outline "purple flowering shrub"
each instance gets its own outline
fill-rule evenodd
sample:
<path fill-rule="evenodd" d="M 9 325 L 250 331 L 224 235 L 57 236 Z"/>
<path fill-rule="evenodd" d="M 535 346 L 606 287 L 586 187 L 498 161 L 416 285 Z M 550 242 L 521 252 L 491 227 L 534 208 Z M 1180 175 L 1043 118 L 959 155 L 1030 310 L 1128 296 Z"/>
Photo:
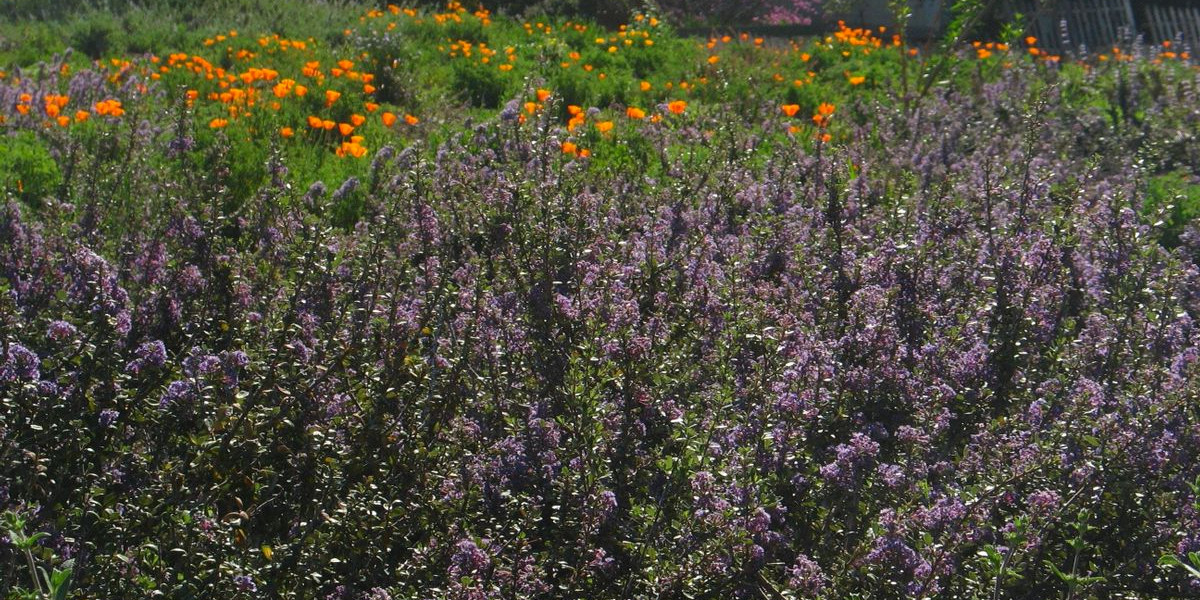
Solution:
<path fill-rule="evenodd" d="M 292 188 L 282 159 L 267 162 L 265 184 L 236 208 L 224 206 L 223 172 L 199 170 L 171 126 L 145 123 L 91 151 L 121 155 L 68 182 L 71 199 L 34 208 L 10 198 L 0 209 L 0 500 L 47 534 L 41 555 L 75 559 L 75 589 L 88 596 L 359 598 L 1030 597 L 1059 593 L 1183 597 L 1197 589 L 1185 571 L 1159 568 L 1159 557 L 1200 550 L 1196 415 L 1200 248 L 1190 236 L 1171 249 L 1159 243 L 1160 224 L 1142 211 L 1146 175 L 1197 163 L 1197 77 L 1161 81 L 1166 95 L 1135 88 L 1162 76 L 1141 63 L 1131 63 L 1118 110 L 1079 105 L 1072 86 L 1104 88 L 1106 81 L 1022 64 L 976 85 L 939 88 L 906 111 L 899 101 L 839 105 L 845 136 L 828 144 L 791 134 L 773 105 L 754 117 L 696 109 L 645 126 L 653 155 L 647 165 L 591 164 L 562 155 L 563 128 L 542 116 L 524 124 L 501 118 L 463 129 L 436 148 L 381 149 L 362 177 Z M 17 555 L 0 546 L 7 581 L 17 581 Z"/>

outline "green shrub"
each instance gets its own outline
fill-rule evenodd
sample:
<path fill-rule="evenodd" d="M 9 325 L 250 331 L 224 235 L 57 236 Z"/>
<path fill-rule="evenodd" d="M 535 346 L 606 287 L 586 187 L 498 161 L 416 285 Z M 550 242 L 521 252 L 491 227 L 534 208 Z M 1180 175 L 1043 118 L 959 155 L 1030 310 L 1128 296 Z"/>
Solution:
<path fill-rule="evenodd" d="M 506 91 L 507 85 L 502 73 L 493 68 L 484 67 L 471 63 L 457 60 L 453 65 L 452 78 L 454 82 L 454 89 L 460 90 L 463 100 L 476 107 L 493 109 L 498 108 L 508 95 Z"/>
<path fill-rule="evenodd" d="M 1148 179 L 1146 198 L 1143 208 L 1143 216 L 1150 222 L 1162 221 L 1160 239 L 1160 243 L 1169 248 L 1177 247 L 1180 243 L 1180 236 L 1189 223 L 1200 216 L 1200 183 L 1196 183 L 1187 172 L 1180 170 L 1152 177 Z"/>
<path fill-rule="evenodd" d="M 16 196 L 29 205 L 37 205 L 42 197 L 53 194 L 63 180 L 57 164 L 47 148 L 32 133 L 23 132 L 16 135 L 0 137 L 0 188 Z"/>

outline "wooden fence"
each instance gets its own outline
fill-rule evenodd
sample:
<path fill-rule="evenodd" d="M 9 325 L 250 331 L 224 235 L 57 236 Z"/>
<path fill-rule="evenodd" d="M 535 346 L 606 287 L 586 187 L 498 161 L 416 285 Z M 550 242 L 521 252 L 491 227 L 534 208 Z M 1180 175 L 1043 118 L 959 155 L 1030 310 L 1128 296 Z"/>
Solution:
<path fill-rule="evenodd" d="M 1200 46 L 1200 6 L 1185 7 L 1149 5 L 1145 9 L 1146 27 L 1149 31 L 1151 37 L 1147 41 L 1155 43 L 1168 40 L 1175 42 L 1180 42 L 1194 49 Z"/>
<path fill-rule="evenodd" d="M 1074 50 L 1085 44 L 1089 49 L 1104 49 L 1120 41 L 1131 32 L 1136 30 L 1135 16 L 1129 0 L 1062 0 L 1047 7 L 1040 7 L 1039 3 L 1026 1 L 1015 3 L 1017 12 L 1022 12 L 1026 17 L 1030 34 L 1038 38 L 1039 47 L 1063 50 Z"/>
<path fill-rule="evenodd" d="M 1036 36 L 1041 47 L 1063 51 L 1077 50 L 1082 44 L 1095 51 L 1103 51 L 1115 44 L 1128 41 L 1140 33 L 1146 36 L 1145 42 L 1152 44 L 1167 40 L 1185 45 L 1193 49 L 1200 48 L 1200 1 L 1191 6 L 1172 3 L 1134 2 L 1130 0 L 1063 0 L 1047 3 L 1025 0 L 1013 3 L 1013 10 L 1025 15 L 1030 35 Z"/>

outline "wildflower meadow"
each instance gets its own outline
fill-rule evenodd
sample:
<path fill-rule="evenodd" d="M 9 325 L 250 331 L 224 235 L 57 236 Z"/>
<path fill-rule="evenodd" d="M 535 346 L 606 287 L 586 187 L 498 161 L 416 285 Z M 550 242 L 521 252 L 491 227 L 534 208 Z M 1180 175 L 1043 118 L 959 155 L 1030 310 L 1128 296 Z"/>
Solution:
<path fill-rule="evenodd" d="M 1019 17 L 990 28 L 977 18 L 986 2 L 956 1 L 950 26 L 935 39 L 907 40 L 902 29 L 821 21 L 820 2 L 688 3 L 395 4 L 323 0 L 120 1 L 74 8 L 17 0 L 0 27 L 0 598 L 355 599 L 1174 599 L 1200 596 L 1200 66 L 1185 43 L 1129 35 L 1109 48 L 1081 48 L 1033 38 Z M 814 28 L 811 35 L 785 37 L 756 33 L 763 21 Z"/>

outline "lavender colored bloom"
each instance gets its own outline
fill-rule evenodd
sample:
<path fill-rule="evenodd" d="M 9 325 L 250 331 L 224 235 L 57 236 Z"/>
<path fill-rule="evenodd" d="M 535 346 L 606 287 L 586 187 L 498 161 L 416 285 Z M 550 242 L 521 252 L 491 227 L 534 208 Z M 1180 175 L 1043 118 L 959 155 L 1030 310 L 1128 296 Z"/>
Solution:
<path fill-rule="evenodd" d="M 332 195 L 331 200 L 335 203 L 342 201 L 356 190 L 360 182 L 358 178 L 352 176 L 345 180 Z"/>
<path fill-rule="evenodd" d="M 7 350 L 4 363 L 0 365 L 0 383 L 14 382 L 18 381 L 33 382 L 40 378 L 40 369 L 41 362 L 38 356 L 26 347 L 16 343 L 10 343 Z"/>
<path fill-rule="evenodd" d="M 159 405 L 161 409 L 167 409 L 176 405 L 189 403 L 194 398 L 194 385 L 186 381 L 172 381 L 160 398 Z"/>
<path fill-rule="evenodd" d="M 125 371 L 133 375 L 139 375 L 144 371 L 148 369 L 160 369 L 166 364 L 167 356 L 165 346 L 162 341 L 155 340 L 153 341 L 144 343 L 136 350 L 136 358 L 127 364 Z"/>
<path fill-rule="evenodd" d="M 240 591 L 253 592 L 257 591 L 257 585 L 251 577 L 247 575 L 238 575 L 233 578 L 233 582 L 236 588 Z"/>
<path fill-rule="evenodd" d="M 108 428 L 115 424 L 119 417 L 120 413 L 114 409 L 103 409 L 98 416 L 98 423 L 103 428 Z"/>
<path fill-rule="evenodd" d="M 375 587 L 367 591 L 360 596 L 362 600 L 392 600 L 390 594 L 385 588 Z"/>
<path fill-rule="evenodd" d="M 472 575 L 480 573 L 491 565 L 491 559 L 487 553 L 470 540 L 462 540 L 455 545 L 456 550 L 451 559 L 450 572 L 451 576 Z"/>
<path fill-rule="evenodd" d="M 68 322 L 60 320 L 55 320 L 48 325 L 46 336 L 52 340 L 59 342 L 73 338 L 77 335 L 77 330 L 75 326 Z"/>
<path fill-rule="evenodd" d="M 787 569 L 789 585 L 801 593 L 814 596 L 819 594 L 824 590 L 827 580 L 820 566 L 805 554 L 801 553 L 796 558 L 792 566 Z"/>
<path fill-rule="evenodd" d="M 517 121 L 520 116 L 520 104 L 519 100 L 514 99 L 509 101 L 499 115 L 501 120 L 510 122 Z"/>

